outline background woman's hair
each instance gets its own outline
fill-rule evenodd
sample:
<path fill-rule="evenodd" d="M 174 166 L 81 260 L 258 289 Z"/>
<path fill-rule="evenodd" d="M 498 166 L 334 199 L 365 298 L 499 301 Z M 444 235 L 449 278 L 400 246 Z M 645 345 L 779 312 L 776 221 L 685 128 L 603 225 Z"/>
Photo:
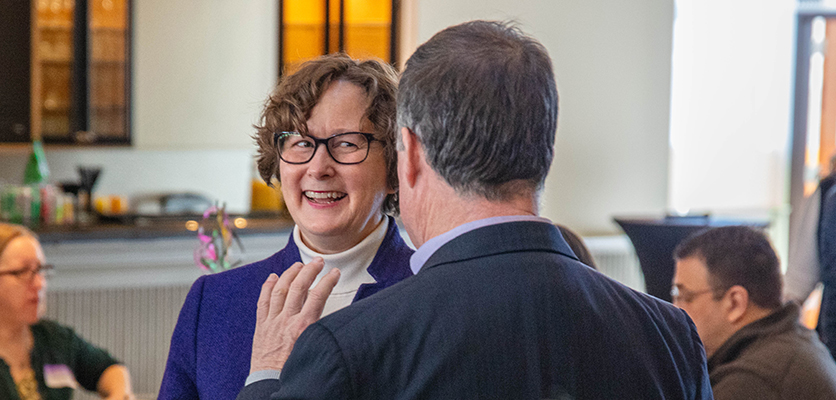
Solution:
<path fill-rule="evenodd" d="M 6 223 L 0 222 L 0 256 L 1 256 L 10 242 L 17 237 L 26 236 L 37 238 L 36 234 L 27 228 L 20 225 Z"/>
<path fill-rule="evenodd" d="M 598 269 L 590 251 L 588 249 L 584 243 L 582 238 L 574 232 L 568 228 L 559 224 L 555 224 L 558 229 L 569 246 L 581 262 L 589 266 L 594 269 Z"/>
<path fill-rule="evenodd" d="M 276 88 L 266 101 L 259 123 L 255 126 L 257 132 L 254 138 L 258 146 L 257 162 L 259 173 L 264 181 L 270 184 L 273 177 L 280 179 L 277 151 L 273 142 L 273 133 L 279 131 L 296 131 L 304 134 L 308 133 L 306 123 L 312 110 L 332 82 L 343 81 L 354 84 L 364 89 L 370 101 L 364 116 L 373 124 L 376 138 L 383 142 L 387 174 L 387 185 L 395 190 L 395 194 L 387 195 L 381 211 L 390 214 L 398 214 L 397 197 L 398 182 L 397 173 L 397 154 L 395 146 L 395 137 L 397 129 L 396 116 L 396 100 L 398 77 L 396 72 L 390 65 L 378 60 L 355 60 L 342 53 L 321 56 L 303 64 L 298 71 L 281 79 Z"/>

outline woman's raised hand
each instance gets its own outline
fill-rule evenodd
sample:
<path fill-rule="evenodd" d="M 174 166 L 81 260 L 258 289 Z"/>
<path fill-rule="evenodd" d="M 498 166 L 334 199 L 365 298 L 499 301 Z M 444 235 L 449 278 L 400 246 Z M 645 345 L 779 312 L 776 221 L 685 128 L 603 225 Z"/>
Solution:
<path fill-rule="evenodd" d="M 328 272 L 313 289 L 309 288 L 324 266 L 322 258 L 316 257 L 308 264 L 296 263 L 289 268 L 279 277 L 275 274 L 270 274 L 262 287 L 257 306 L 257 316 L 253 344 L 250 373 L 263 370 L 281 370 L 298 338 L 307 327 L 319 319 L 323 311 L 324 305 L 340 276 L 339 270 L 335 268 Z"/>

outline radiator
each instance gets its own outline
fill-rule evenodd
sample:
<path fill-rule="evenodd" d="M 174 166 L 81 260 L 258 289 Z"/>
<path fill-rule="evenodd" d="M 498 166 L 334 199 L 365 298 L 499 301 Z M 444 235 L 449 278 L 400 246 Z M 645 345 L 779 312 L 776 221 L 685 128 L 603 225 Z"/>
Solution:
<path fill-rule="evenodd" d="M 180 310 L 193 281 L 203 273 L 194 264 L 192 252 L 198 242 L 194 237 L 174 238 L 113 240 L 44 243 L 44 250 L 47 260 L 55 266 L 55 274 L 49 281 L 46 317 L 73 328 L 88 341 L 107 350 L 126 365 L 131 373 L 133 388 L 139 400 L 156 399 L 164 371 L 170 340 Z M 242 237 L 247 252 L 235 256 L 244 264 L 267 258 L 287 243 L 288 235 L 286 231 L 273 234 L 249 235 Z M 90 400 L 99 398 L 79 390 L 74 398 L 78 400 Z"/>
<path fill-rule="evenodd" d="M 641 271 L 639 262 L 631 243 L 625 234 L 624 235 L 610 236 L 587 237 L 583 238 L 585 244 L 590 251 L 598 269 L 607 276 L 628 286 L 636 290 L 644 292 L 645 288 L 644 278 Z"/>
<path fill-rule="evenodd" d="M 47 296 L 47 317 L 74 328 L 79 335 L 100 347 L 107 349 L 115 357 L 124 363 L 131 372 L 133 388 L 139 400 L 156 399 L 168 353 L 170 339 L 179 311 L 190 286 L 162 287 L 67 291 L 50 292 Z M 80 392 L 75 394 L 75 399 L 97 399 L 99 397 Z"/>
<path fill-rule="evenodd" d="M 115 264 L 109 255 L 100 263 L 91 259 L 92 254 L 107 254 L 106 246 L 116 246 L 112 243 L 44 246 L 48 257 L 55 264 L 58 271 L 47 298 L 47 317 L 74 328 L 79 334 L 93 344 L 105 348 L 128 367 L 131 373 L 133 386 L 139 400 L 156 399 L 166 362 L 170 338 L 181 307 L 197 269 L 189 263 L 192 254 L 182 254 L 194 245 L 191 238 L 187 243 L 179 244 L 175 241 L 135 241 L 119 251 L 122 256 L 134 263 L 127 272 L 125 262 Z M 618 236 L 583 238 L 602 273 L 637 290 L 644 290 L 644 284 L 637 259 L 629 240 L 624 235 Z M 247 238 L 249 262 L 264 258 L 286 241 L 286 235 L 277 237 Z M 93 400 L 99 397 L 79 392 L 75 398 L 79 400 Z M 179 273 L 169 264 L 178 259 L 183 272 Z M 154 255 L 141 262 L 143 253 Z M 144 279 L 138 270 L 146 270 Z M 75 256 L 79 263 L 72 265 Z"/>

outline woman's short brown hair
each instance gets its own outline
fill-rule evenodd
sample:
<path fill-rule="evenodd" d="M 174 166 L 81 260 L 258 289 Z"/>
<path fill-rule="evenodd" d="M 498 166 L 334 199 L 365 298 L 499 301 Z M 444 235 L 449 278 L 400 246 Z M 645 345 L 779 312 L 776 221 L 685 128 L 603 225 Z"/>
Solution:
<path fill-rule="evenodd" d="M 277 151 L 273 142 L 273 133 L 279 131 L 294 131 L 307 134 L 306 122 L 312 110 L 332 81 L 343 81 L 352 83 L 364 89 L 370 101 L 365 116 L 373 125 L 376 137 L 383 142 L 387 174 L 387 186 L 395 190 L 395 194 L 387 195 L 382 208 L 383 213 L 398 214 L 397 197 L 398 182 L 397 173 L 397 155 L 395 145 L 395 136 L 397 128 L 396 113 L 397 72 L 389 65 L 377 60 L 354 60 L 342 52 L 321 57 L 304 63 L 297 72 L 281 78 L 276 88 L 266 101 L 254 138 L 258 146 L 257 162 L 259 174 L 269 185 L 273 177 L 280 179 Z"/>

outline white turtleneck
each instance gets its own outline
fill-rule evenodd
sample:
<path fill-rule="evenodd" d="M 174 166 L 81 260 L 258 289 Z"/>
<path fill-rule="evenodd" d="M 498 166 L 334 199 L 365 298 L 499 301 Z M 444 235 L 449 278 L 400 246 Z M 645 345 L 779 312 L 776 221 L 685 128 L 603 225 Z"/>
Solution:
<path fill-rule="evenodd" d="M 306 264 L 311 262 L 314 257 L 322 257 L 325 264 L 323 269 L 315 279 L 311 287 L 315 286 L 325 274 L 333 268 L 337 268 L 341 271 L 339 280 L 326 301 L 323 312 L 322 317 L 347 306 L 352 302 L 360 285 L 367 283 L 373 283 L 377 281 L 368 273 L 367 269 L 373 260 L 387 232 L 389 219 L 384 216 L 381 223 L 362 241 L 348 250 L 334 254 L 320 254 L 307 247 L 301 239 L 299 227 L 295 226 L 293 230 L 293 239 L 299 250 L 302 262 Z"/>
<path fill-rule="evenodd" d="M 338 268 L 341 274 L 339 280 L 326 301 L 323 311 L 322 317 L 347 306 L 352 302 L 360 285 L 366 283 L 375 283 L 375 279 L 368 273 L 367 269 L 373 260 L 388 230 L 389 218 L 384 216 L 382 221 L 368 236 L 355 246 L 341 253 L 322 255 L 307 247 L 301 239 L 299 227 L 295 226 L 292 233 L 293 239 L 299 250 L 302 262 L 306 264 L 311 262 L 314 257 L 322 257 L 325 263 L 323 269 L 315 279 L 311 287 L 315 286 L 325 274 L 333 268 Z M 245 381 L 245 385 L 265 379 L 279 379 L 281 370 L 263 370 L 251 373 Z"/>

